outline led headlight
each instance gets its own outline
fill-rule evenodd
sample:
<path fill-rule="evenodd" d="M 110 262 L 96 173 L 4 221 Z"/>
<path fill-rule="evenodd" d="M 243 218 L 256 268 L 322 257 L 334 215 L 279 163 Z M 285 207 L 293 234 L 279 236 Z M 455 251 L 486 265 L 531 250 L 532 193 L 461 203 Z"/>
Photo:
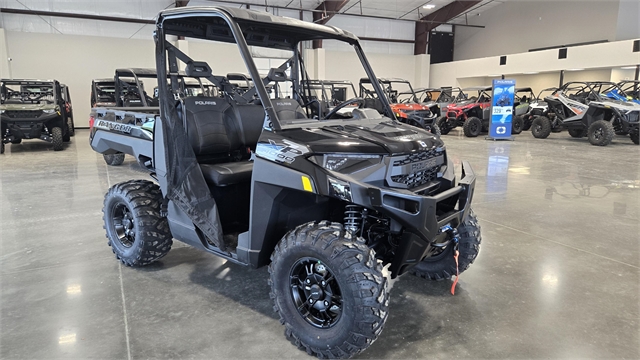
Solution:
<path fill-rule="evenodd" d="M 6 113 L 5 112 L 5 110 L 0 110 L 0 114 Z"/>
<path fill-rule="evenodd" d="M 329 185 L 329 195 L 352 203 L 352 196 L 350 186 L 348 182 L 340 180 L 330 177 L 328 177 Z"/>
<path fill-rule="evenodd" d="M 43 112 L 48 114 L 52 114 L 56 112 L 56 110 L 52 109 L 44 109 Z"/>
<path fill-rule="evenodd" d="M 348 154 L 327 154 L 323 156 L 322 165 L 325 169 L 333 171 L 338 171 L 347 173 L 351 173 L 380 163 L 381 155 Z"/>

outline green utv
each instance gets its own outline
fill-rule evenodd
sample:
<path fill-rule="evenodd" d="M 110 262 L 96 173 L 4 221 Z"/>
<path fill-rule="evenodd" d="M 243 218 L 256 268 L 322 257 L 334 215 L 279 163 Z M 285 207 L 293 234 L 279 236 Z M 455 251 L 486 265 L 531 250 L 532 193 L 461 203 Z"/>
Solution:
<path fill-rule="evenodd" d="M 103 211 L 108 242 L 119 261 L 128 266 L 148 265 L 168 254 L 174 238 L 240 265 L 269 268 L 270 295 L 289 340 L 308 353 L 323 358 L 349 358 L 370 346 L 378 338 L 389 314 L 389 286 L 382 267 L 388 265 L 391 279 L 409 272 L 434 280 L 449 278 L 467 269 L 477 256 L 481 240 L 480 227 L 470 207 L 476 179 L 468 162 L 462 161 L 462 177 L 457 182 L 454 167 L 441 140 L 425 130 L 398 122 L 356 36 L 340 29 L 244 9 L 216 7 L 188 7 L 162 11 L 157 18 L 155 38 L 160 115 L 156 117 L 151 138 L 138 131 L 143 114 L 115 117 L 107 111 L 97 115 L 91 136 L 91 146 L 101 154 L 117 148 L 132 152 L 157 182 L 133 180 L 113 185 L 106 194 Z M 365 107 L 363 98 L 351 98 L 333 107 L 325 116 L 311 116 L 316 108 L 300 51 L 300 42 L 322 39 L 339 41 L 351 45 L 381 102 L 383 113 Z M 244 91 L 238 91 L 226 76 L 219 75 L 205 62 L 192 59 L 165 39 L 175 36 L 236 44 L 254 84 Z M 255 65 L 249 46 L 274 48 L 291 52 L 292 58 L 262 78 Z M 219 91 L 218 96 L 183 96 L 178 85 L 180 62 L 187 77 L 208 79 Z M 291 97 L 269 98 L 268 84 L 290 82 Z"/>
<path fill-rule="evenodd" d="M 1 153 L 5 153 L 5 143 L 19 144 L 25 139 L 41 139 L 52 143 L 54 151 L 63 150 L 63 143 L 70 141 L 70 133 L 67 122 L 67 114 L 60 83 L 55 80 L 20 80 L 0 79 L 0 88 Z"/>

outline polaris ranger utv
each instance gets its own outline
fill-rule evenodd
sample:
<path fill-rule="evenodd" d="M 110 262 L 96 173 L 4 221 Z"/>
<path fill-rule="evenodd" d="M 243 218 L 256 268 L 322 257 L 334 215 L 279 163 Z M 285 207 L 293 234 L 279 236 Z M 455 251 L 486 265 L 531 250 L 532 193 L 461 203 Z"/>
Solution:
<path fill-rule="evenodd" d="M 348 358 L 364 350 L 379 337 L 388 315 L 389 287 L 381 267 L 388 265 L 392 279 L 410 271 L 431 279 L 449 278 L 467 269 L 478 254 L 481 239 L 479 225 L 470 207 L 476 180 L 468 162 L 462 161 L 462 178 L 456 181 L 454 167 L 441 139 L 426 131 L 397 121 L 356 36 L 341 29 L 244 9 L 217 7 L 187 7 L 161 11 L 157 19 L 155 36 L 161 110 L 153 129 L 153 157 L 141 163 L 157 182 L 133 180 L 113 185 L 106 194 L 103 211 L 108 242 L 119 261 L 128 266 L 145 266 L 167 255 L 174 238 L 238 264 L 256 267 L 269 266 L 270 297 L 285 329 L 285 336 L 307 353 L 324 358 Z M 323 119 L 312 118 L 300 43 L 320 39 L 340 41 L 353 47 L 382 104 L 382 113 L 363 107 L 363 98 L 351 98 L 338 105 Z M 226 77 L 214 74 L 207 62 L 194 60 L 166 40 L 168 35 L 236 44 L 254 83 L 242 96 L 236 93 Z M 107 151 L 113 142 L 137 146 L 138 139 L 123 129 L 121 120 L 114 118 L 92 132 L 91 145 L 97 151 Z M 275 48 L 292 52 L 290 73 L 274 67 L 262 80 L 248 46 Z M 220 90 L 218 97 L 179 97 L 176 76 L 181 62 L 188 76 L 205 77 Z M 292 82 L 294 98 L 269 99 L 265 84 L 287 77 Z M 334 118 L 340 109 L 355 102 L 362 107 L 352 110 L 352 118 Z"/>
<path fill-rule="evenodd" d="M 440 136 L 440 130 L 435 122 L 437 116 L 431 112 L 430 107 L 421 104 L 409 81 L 402 79 L 378 79 L 396 117 L 401 122 L 425 129 L 436 135 Z M 365 100 L 365 107 L 376 109 L 383 114 L 383 103 L 379 100 L 375 91 L 369 78 L 361 78 L 359 83 L 360 93 L 360 97 Z M 404 87 L 405 91 L 399 92 L 397 87 Z M 393 87 L 395 83 L 397 88 Z"/>
<path fill-rule="evenodd" d="M 575 138 L 581 138 L 587 136 L 591 145 L 602 146 L 609 145 L 616 134 L 623 135 L 629 135 L 634 144 L 639 144 L 640 104 L 612 99 L 605 94 L 615 90 L 619 95 L 626 99 L 627 95 L 613 82 L 571 82 L 565 84 L 545 99 L 550 111 L 554 116 L 552 120 L 544 116 L 539 116 L 534 119 L 532 125 L 532 135 L 537 138 L 547 138 L 554 129 L 567 129 L 570 135 Z"/>
<path fill-rule="evenodd" d="M 40 139 L 52 143 L 54 151 L 63 150 L 63 143 L 71 140 L 67 125 L 65 107 L 65 103 L 62 97 L 60 82 L 53 80 L 17 80 L 1 79 L 0 88 L 1 153 L 5 152 L 5 143 L 20 144 L 23 139 Z"/>

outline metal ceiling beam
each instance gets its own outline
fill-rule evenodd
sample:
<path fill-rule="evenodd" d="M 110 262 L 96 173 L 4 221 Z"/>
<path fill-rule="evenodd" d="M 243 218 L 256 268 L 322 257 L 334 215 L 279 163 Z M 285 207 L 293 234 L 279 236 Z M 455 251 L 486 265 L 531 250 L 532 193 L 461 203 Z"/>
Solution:
<path fill-rule="evenodd" d="M 457 0 L 422 18 L 421 21 L 416 23 L 415 33 L 414 55 L 426 54 L 428 37 L 430 31 L 439 26 L 439 23 L 444 23 L 458 16 L 481 2 L 481 0 Z"/>
<path fill-rule="evenodd" d="M 313 13 L 313 23 L 324 25 L 347 4 L 351 0 L 325 0 L 319 5 L 318 5 Z M 313 49 L 322 48 L 322 40 L 313 40 Z"/>

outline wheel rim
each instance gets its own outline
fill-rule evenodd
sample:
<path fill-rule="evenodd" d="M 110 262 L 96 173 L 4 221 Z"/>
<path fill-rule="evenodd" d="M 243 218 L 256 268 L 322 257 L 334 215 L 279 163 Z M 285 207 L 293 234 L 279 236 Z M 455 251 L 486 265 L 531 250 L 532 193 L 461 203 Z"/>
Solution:
<path fill-rule="evenodd" d="M 596 129 L 593 134 L 595 140 L 599 140 L 603 138 L 603 131 L 602 127 L 600 127 Z"/>
<path fill-rule="evenodd" d="M 476 133 L 478 130 L 478 126 L 476 122 L 475 121 L 470 124 L 470 129 L 472 133 Z"/>
<path fill-rule="evenodd" d="M 340 288 L 331 270 L 318 259 L 311 257 L 306 257 L 298 260 L 292 267 L 290 274 L 290 285 L 292 298 L 299 314 L 311 325 L 318 328 L 330 328 L 338 322 L 341 316 L 343 307 Z"/>
<path fill-rule="evenodd" d="M 520 130 L 521 126 L 520 127 L 520 122 L 515 121 L 517 122 L 514 123 L 514 127 L 513 125 L 515 131 L 516 131 Z"/>
<path fill-rule="evenodd" d="M 124 203 L 118 203 L 113 206 L 112 213 L 112 219 L 114 228 L 117 238 L 121 245 L 127 248 L 131 247 L 135 241 L 135 226 L 132 213 Z"/>
<path fill-rule="evenodd" d="M 535 127 L 534 125 L 534 133 L 538 134 L 539 133 L 541 132 L 542 128 L 542 126 L 538 124 L 537 123 Z"/>

